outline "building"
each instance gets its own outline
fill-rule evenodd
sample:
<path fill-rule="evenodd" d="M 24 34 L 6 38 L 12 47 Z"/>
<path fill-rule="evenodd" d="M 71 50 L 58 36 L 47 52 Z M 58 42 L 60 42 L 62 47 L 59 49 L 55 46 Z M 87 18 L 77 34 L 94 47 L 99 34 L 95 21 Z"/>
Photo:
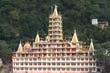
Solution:
<path fill-rule="evenodd" d="M 98 22 L 100 23 L 98 24 L 99 28 L 104 29 L 105 29 L 109 27 L 109 23 L 106 21 L 102 22 Z"/>
<path fill-rule="evenodd" d="M 75 29 L 74 34 L 71 41 L 64 41 L 63 38 L 62 21 L 62 16 L 57 11 L 57 7 L 56 4 L 54 10 L 52 14 L 50 14 L 49 19 L 48 35 L 45 40 L 41 40 L 38 33 L 37 34 L 35 40 L 32 44 L 32 47 L 29 42 L 26 42 L 23 46 L 21 42 L 20 41 L 18 49 L 17 51 L 13 53 L 12 61 L 13 67 L 13 73 L 95 73 L 96 71 L 96 59 L 94 55 L 95 50 L 94 47 L 92 40 L 91 39 L 90 45 L 83 45 L 78 39 L 77 34 Z"/>
<path fill-rule="evenodd" d="M 94 25 L 102 29 L 105 29 L 109 27 L 109 23 L 106 21 L 98 21 L 98 19 L 92 19 L 92 25 Z"/>

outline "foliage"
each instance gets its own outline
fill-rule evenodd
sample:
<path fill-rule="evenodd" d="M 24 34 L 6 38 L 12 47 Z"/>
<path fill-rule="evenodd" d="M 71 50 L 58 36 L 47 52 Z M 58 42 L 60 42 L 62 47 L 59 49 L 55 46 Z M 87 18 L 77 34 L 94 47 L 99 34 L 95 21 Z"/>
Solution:
<path fill-rule="evenodd" d="M 96 46 L 97 53 L 100 57 L 101 56 L 103 55 L 102 50 L 106 49 L 105 48 L 109 50 L 110 46 L 109 45 L 110 43 L 106 43 L 107 41 L 110 42 L 110 26 L 108 29 L 104 30 L 99 29 L 99 28 L 92 25 L 91 24 L 91 19 L 93 18 L 97 18 L 101 20 L 108 20 L 110 23 L 110 0 L 54 0 L 56 1 L 52 0 L 0 0 L 0 57 L 2 57 L 4 61 L 7 57 L 9 55 L 14 51 L 17 49 L 18 42 L 21 40 L 24 41 L 28 40 L 33 41 L 32 39 L 34 39 L 37 32 L 39 32 L 41 37 L 45 37 L 47 35 L 48 23 L 48 17 L 49 15 L 52 11 L 51 6 L 54 6 L 52 5 L 56 4 L 59 6 L 58 10 L 61 11 L 62 17 L 63 15 L 63 20 L 64 38 L 67 39 L 71 40 L 71 38 L 73 34 L 74 29 L 76 29 L 78 34 L 79 39 L 84 41 L 89 42 L 92 37 Z"/>

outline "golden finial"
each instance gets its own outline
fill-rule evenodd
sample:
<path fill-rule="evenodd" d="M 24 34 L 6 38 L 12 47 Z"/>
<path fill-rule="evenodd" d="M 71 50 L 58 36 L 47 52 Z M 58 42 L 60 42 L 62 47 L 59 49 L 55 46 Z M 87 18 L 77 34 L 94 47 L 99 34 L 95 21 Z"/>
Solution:
<path fill-rule="evenodd" d="M 94 49 L 93 40 L 91 38 L 91 41 L 89 49 L 90 51 L 94 51 Z"/>
<path fill-rule="evenodd" d="M 35 44 L 39 44 L 40 42 L 40 38 L 38 32 L 35 39 Z"/>
<path fill-rule="evenodd" d="M 74 34 L 71 42 L 74 43 L 78 43 L 79 42 L 77 37 L 76 30 L 74 30 Z"/>
<path fill-rule="evenodd" d="M 52 15 L 54 16 L 58 16 L 58 11 L 57 10 L 58 6 L 56 4 L 54 7 L 54 11 Z"/>
<path fill-rule="evenodd" d="M 18 51 L 16 52 L 23 52 L 23 49 L 21 41 L 20 42 L 18 47 Z"/>

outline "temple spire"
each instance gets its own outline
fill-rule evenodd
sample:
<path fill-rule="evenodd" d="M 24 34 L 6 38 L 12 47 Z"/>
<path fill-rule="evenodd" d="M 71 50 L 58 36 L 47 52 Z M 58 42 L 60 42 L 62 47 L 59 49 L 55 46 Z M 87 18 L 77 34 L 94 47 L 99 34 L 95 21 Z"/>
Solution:
<path fill-rule="evenodd" d="M 74 30 L 74 34 L 71 42 L 74 43 L 78 43 L 79 42 L 77 37 L 76 30 Z"/>
<path fill-rule="evenodd" d="M 35 44 L 39 44 L 40 42 L 40 38 L 38 32 L 35 39 Z"/>
<path fill-rule="evenodd" d="M 53 14 L 51 15 L 56 16 L 58 16 L 58 11 L 57 10 L 58 6 L 56 5 L 55 5 Z"/>
<path fill-rule="evenodd" d="M 18 51 L 16 52 L 23 52 L 23 48 L 21 42 L 21 40 L 18 47 Z"/>
<path fill-rule="evenodd" d="M 26 41 L 28 42 L 25 42 L 24 47 L 24 49 L 31 49 L 31 47 L 30 42 Z"/>
<path fill-rule="evenodd" d="M 94 47 L 92 39 L 91 38 L 91 42 L 89 48 L 90 51 L 94 51 Z"/>
<path fill-rule="evenodd" d="M 59 13 L 58 15 L 57 6 L 56 4 L 54 10 L 52 14 L 50 14 L 49 19 L 49 26 L 48 33 L 49 41 L 54 42 L 58 42 L 63 40 L 63 36 L 62 23 L 62 17 Z"/>

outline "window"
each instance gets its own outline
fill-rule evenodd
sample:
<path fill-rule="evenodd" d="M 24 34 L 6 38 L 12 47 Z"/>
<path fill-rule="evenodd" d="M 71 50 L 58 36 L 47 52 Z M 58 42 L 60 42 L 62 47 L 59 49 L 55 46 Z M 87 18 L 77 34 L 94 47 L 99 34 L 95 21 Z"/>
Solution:
<path fill-rule="evenodd" d="M 94 66 L 97 64 L 93 63 Z"/>
<path fill-rule="evenodd" d="M 91 61 L 92 59 L 93 58 L 88 59 Z"/>
<path fill-rule="evenodd" d="M 29 68 L 29 70 L 32 70 L 32 68 Z"/>
<path fill-rule="evenodd" d="M 48 68 L 48 70 L 51 70 L 51 68 Z"/>
<path fill-rule="evenodd" d="M 88 53 L 85 53 L 86 56 L 88 56 Z"/>
<path fill-rule="evenodd" d="M 28 68 L 25 68 L 25 70 L 28 70 Z"/>
<path fill-rule="evenodd" d="M 77 67 L 77 71 L 80 71 L 82 69 L 78 68 Z"/>
<path fill-rule="evenodd" d="M 37 68 L 34 68 L 34 70 L 37 70 Z"/>
<path fill-rule="evenodd" d="M 49 18 L 50 22 L 52 19 L 53 18 Z"/>
<path fill-rule="evenodd" d="M 77 65 L 80 65 L 80 63 L 77 63 Z"/>
<path fill-rule="evenodd" d="M 65 71 L 65 68 L 62 68 L 62 71 Z"/>
<path fill-rule="evenodd" d="M 57 54 L 57 56 L 60 56 L 60 54 Z"/>
<path fill-rule="evenodd" d="M 52 64 L 48 63 L 46 64 L 50 65 Z"/>
<path fill-rule="evenodd" d="M 21 70 L 24 70 L 24 68 L 21 68 Z"/>
<path fill-rule="evenodd" d="M 62 56 L 65 56 L 65 54 L 62 54 Z"/>
<path fill-rule="evenodd" d="M 31 65 L 32 65 L 32 63 L 28 64 Z"/>
<path fill-rule="evenodd" d="M 85 63 L 85 65 L 88 65 L 88 63 Z"/>
<path fill-rule="evenodd" d="M 19 70 L 19 68 L 16 69 Z"/>
<path fill-rule="evenodd" d="M 93 60 L 96 60 L 94 57 Z"/>
<path fill-rule="evenodd" d="M 48 54 L 48 56 L 51 56 L 51 54 Z"/>
<path fill-rule="evenodd" d="M 60 63 L 57 63 L 57 65 L 60 65 Z"/>
<path fill-rule="evenodd" d="M 85 71 L 88 71 L 88 68 L 85 68 Z"/>
<path fill-rule="evenodd" d="M 38 59 L 35 58 L 32 60 L 36 61 Z"/>
<path fill-rule="evenodd" d="M 89 64 L 92 66 L 92 63 Z"/>
<path fill-rule="evenodd" d="M 46 59 L 49 61 L 52 59 L 48 58 Z"/>
<path fill-rule="evenodd" d="M 83 59 L 85 58 L 81 58 L 81 61 L 85 60 Z"/>
<path fill-rule="evenodd" d="M 81 63 L 82 67 L 84 64 L 85 63 Z"/>
<path fill-rule="evenodd" d="M 90 56 L 93 56 L 93 53 L 90 53 Z"/>
<path fill-rule="evenodd" d="M 77 59 L 75 58 L 70 59 L 73 61 Z"/>
<path fill-rule="evenodd" d="M 56 58 L 51 59 L 54 61 L 55 59 Z"/>
<path fill-rule="evenodd" d="M 22 55 L 18 54 L 20 53 L 16 54 L 18 57 Z"/>
<path fill-rule="evenodd" d="M 52 65 L 55 65 L 55 63 L 52 63 Z"/>
<path fill-rule="evenodd" d="M 23 65 L 23 63 L 20 64 Z"/>
<path fill-rule="evenodd" d="M 65 63 L 62 63 L 62 65 L 65 65 Z"/>
<path fill-rule="evenodd" d="M 71 69 L 69 68 L 65 69 L 68 71 Z"/>
<path fill-rule="evenodd" d="M 34 65 L 37 65 L 37 63 L 34 63 Z"/>
<path fill-rule="evenodd" d="M 60 71 L 60 68 L 57 68 L 58 71 Z"/>
<path fill-rule="evenodd" d="M 41 68 L 38 68 L 38 70 L 41 70 Z"/>
<path fill-rule="evenodd" d="M 19 63 L 16 63 L 16 65 L 19 65 Z"/>
<path fill-rule="evenodd" d="M 92 68 L 89 68 L 89 71 L 92 71 Z"/>
<path fill-rule="evenodd" d="M 67 55 L 68 56 L 70 56 L 69 52 Z"/>
<path fill-rule="evenodd" d="M 66 58 L 66 60 L 71 60 L 68 58 Z"/>
<path fill-rule="evenodd" d="M 43 70 L 46 70 L 46 68 L 43 68 Z"/>
<path fill-rule="evenodd" d="M 75 71 L 76 71 L 76 68 L 73 68 L 70 70 Z"/>
<path fill-rule="evenodd" d="M 55 68 L 52 68 L 53 71 L 55 71 Z"/>
<path fill-rule="evenodd" d="M 38 63 L 38 65 L 41 65 L 41 63 Z"/>
<path fill-rule="evenodd" d="M 81 71 L 84 71 L 84 68 L 81 68 Z"/>
<path fill-rule="evenodd" d="M 28 61 L 28 58 L 25 58 L 25 61 Z"/>
<path fill-rule="evenodd" d="M 24 54 L 22 54 L 22 57 L 24 57 Z"/>
<path fill-rule="evenodd" d="M 76 63 L 71 63 L 71 65 L 76 65 Z"/>
<path fill-rule="evenodd" d="M 66 63 L 66 65 L 70 65 L 70 63 Z"/>
<path fill-rule="evenodd" d="M 43 65 L 46 65 L 46 63 L 43 63 Z"/>
<path fill-rule="evenodd" d="M 56 59 L 59 61 L 60 59 L 61 58 Z"/>
<path fill-rule="evenodd" d="M 85 58 L 85 60 L 88 60 L 88 58 Z"/>
<path fill-rule="evenodd" d="M 51 69 L 55 71 L 56 69 L 57 68 L 53 68 Z"/>
<path fill-rule="evenodd" d="M 65 61 L 65 58 L 62 58 L 63 61 Z"/>
<path fill-rule="evenodd" d="M 32 58 L 28 59 L 31 61 L 32 61 Z"/>
<path fill-rule="evenodd" d="M 28 65 L 28 63 L 25 63 L 25 65 Z"/>
<path fill-rule="evenodd" d="M 21 61 L 23 61 L 23 58 L 21 58 Z M 25 60 L 26 62 L 26 59 Z"/>
<path fill-rule="evenodd" d="M 80 58 L 76 59 L 79 60 L 80 60 Z"/>
<path fill-rule="evenodd" d="M 40 59 L 44 61 L 47 59 L 43 58 L 44 59 Z M 44 56 L 44 55 L 43 54 L 43 56 Z"/>
<path fill-rule="evenodd" d="M 15 59 L 18 61 L 19 61 L 19 59 Z"/>
<path fill-rule="evenodd" d="M 93 71 L 95 71 L 95 68 L 93 68 Z"/>

